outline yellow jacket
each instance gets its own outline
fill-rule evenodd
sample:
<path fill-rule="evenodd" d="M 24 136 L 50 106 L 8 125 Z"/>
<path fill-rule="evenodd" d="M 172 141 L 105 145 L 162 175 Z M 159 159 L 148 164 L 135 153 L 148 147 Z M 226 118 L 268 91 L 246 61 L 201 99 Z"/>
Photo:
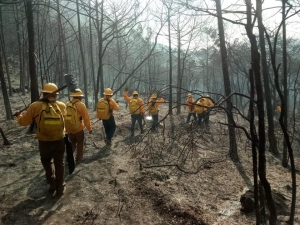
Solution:
<path fill-rule="evenodd" d="M 197 103 L 196 113 L 199 114 L 200 114 L 207 111 L 210 108 L 208 107 L 213 107 L 214 105 L 210 98 L 206 97 L 202 97 Z"/>
<path fill-rule="evenodd" d="M 78 117 L 83 119 L 80 122 L 80 127 L 76 130 L 67 130 L 68 133 L 70 133 L 74 134 L 84 129 L 85 126 L 89 132 L 90 131 L 92 130 L 90 121 L 90 117 L 86 107 L 85 104 L 78 99 L 73 98 L 71 101 L 72 103 L 76 103 L 75 105 L 77 109 Z"/>
<path fill-rule="evenodd" d="M 195 111 L 195 104 L 194 106 L 195 100 L 191 97 L 187 99 L 186 104 L 186 108 L 189 113 L 194 113 Z"/>
<path fill-rule="evenodd" d="M 205 97 L 206 105 L 208 107 L 213 107 L 214 105 L 214 103 L 212 101 L 209 97 Z"/>
<path fill-rule="evenodd" d="M 137 98 L 137 101 L 139 105 L 139 109 L 140 113 L 145 113 L 144 104 L 143 100 L 141 98 Z M 123 97 L 124 95 L 124 99 L 129 103 L 133 98 L 134 97 L 128 97 L 128 91 L 125 91 Z"/>
<path fill-rule="evenodd" d="M 154 101 L 153 99 L 150 100 L 147 105 L 147 109 L 148 109 L 151 115 L 156 115 L 157 113 L 156 114 L 152 114 L 150 111 L 152 107 L 154 107 L 158 113 L 158 106 L 162 104 L 164 101 L 164 99 L 162 98 L 158 99 L 160 100 L 156 100 L 155 99 L 155 104 L 153 105 L 152 104 Z"/>
<path fill-rule="evenodd" d="M 34 120 L 36 122 L 38 126 L 36 127 L 39 127 L 39 116 L 42 109 L 42 106 L 44 102 L 40 101 L 36 101 L 31 104 L 24 115 L 19 115 L 17 118 L 17 123 L 22 126 L 26 126 L 31 124 Z M 43 141 L 54 141 L 62 139 L 64 136 L 64 131 L 62 132 L 54 133 L 46 135 L 39 132 L 39 129 L 37 129 L 36 132 L 37 139 Z M 66 105 L 62 102 L 58 101 L 54 102 L 57 104 L 63 116 L 66 114 Z"/>
<path fill-rule="evenodd" d="M 207 108 L 204 106 L 206 106 L 206 102 L 204 98 L 201 98 L 201 99 L 197 101 L 195 108 L 195 110 L 197 114 L 201 114 L 206 111 L 207 111 Z"/>
<path fill-rule="evenodd" d="M 110 107 L 110 110 L 114 111 L 112 110 L 118 110 L 119 109 L 119 105 L 116 103 L 114 99 L 110 98 L 108 102 Z M 101 99 L 107 99 L 104 97 L 100 99 L 97 104 L 99 103 Z M 113 112 L 112 113 L 113 115 Z"/>

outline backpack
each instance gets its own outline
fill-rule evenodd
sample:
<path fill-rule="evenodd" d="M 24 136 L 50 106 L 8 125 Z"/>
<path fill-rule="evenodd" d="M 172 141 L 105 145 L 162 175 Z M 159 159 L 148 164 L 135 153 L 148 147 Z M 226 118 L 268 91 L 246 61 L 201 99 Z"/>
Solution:
<path fill-rule="evenodd" d="M 151 105 L 149 109 L 149 113 L 152 115 L 154 115 L 158 114 L 158 109 L 159 108 L 155 107 L 155 103 L 157 102 L 154 101 L 150 103 L 152 104 Z"/>
<path fill-rule="evenodd" d="M 38 126 L 38 130 L 41 134 L 48 135 L 59 133 L 63 133 L 64 129 L 64 121 L 63 116 L 57 104 L 55 103 L 50 104 L 52 103 L 43 102 L 41 111 L 39 115 Z"/>
<path fill-rule="evenodd" d="M 203 112 L 203 108 L 201 103 L 199 100 L 196 104 L 195 109 L 195 111 L 197 114 L 201 114 Z"/>
<path fill-rule="evenodd" d="M 140 113 L 139 106 L 140 108 L 138 101 L 138 99 L 134 98 L 132 98 L 129 103 L 129 112 L 132 114 L 138 114 Z"/>
<path fill-rule="evenodd" d="M 65 118 L 65 126 L 66 130 L 78 130 L 80 127 L 81 122 L 82 118 L 79 117 L 76 106 L 75 104 L 78 102 L 72 103 L 73 102 L 68 102 L 66 105 L 66 113 L 67 111 Z"/>
<path fill-rule="evenodd" d="M 111 112 L 109 102 L 107 99 L 101 98 L 97 104 L 97 118 L 99 118 L 101 120 L 108 120 L 110 118 L 111 114 Z"/>

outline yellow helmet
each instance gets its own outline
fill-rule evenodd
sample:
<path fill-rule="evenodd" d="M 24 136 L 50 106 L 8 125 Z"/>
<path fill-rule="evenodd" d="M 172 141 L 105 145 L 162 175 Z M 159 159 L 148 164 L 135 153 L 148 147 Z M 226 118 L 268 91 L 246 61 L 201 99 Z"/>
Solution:
<path fill-rule="evenodd" d="M 112 96 L 113 95 L 113 91 L 109 88 L 106 88 L 103 94 L 105 95 L 109 95 Z"/>
<path fill-rule="evenodd" d="M 137 91 L 135 91 L 131 94 L 134 95 L 139 95 Z"/>
<path fill-rule="evenodd" d="M 187 96 L 189 97 L 192 97 L 192 94 L 190 93 L 189 92 Z"/>
<path fill-rule="evenodd" d="M 151 95 L 151 97 L 152 99 L 157 98 L 157 94 L 155 93 Z"/>
<path fill-rule="evenodd" d="M 75 89 L 75 92 L 72 92 L 70 96 L 73 97 L 83 97 L 84 96 L 82 91 L 79 89 Z"/>
<path fill-rule="evenodd" d="M 42 90 L 42 93 L 51 93 L 59 89 L 58 88 L 54 83 L 48 83 L 46 84 L 45 84 Z M 59 92 L 56 92 L 56 94 L 59 94 Z"/>

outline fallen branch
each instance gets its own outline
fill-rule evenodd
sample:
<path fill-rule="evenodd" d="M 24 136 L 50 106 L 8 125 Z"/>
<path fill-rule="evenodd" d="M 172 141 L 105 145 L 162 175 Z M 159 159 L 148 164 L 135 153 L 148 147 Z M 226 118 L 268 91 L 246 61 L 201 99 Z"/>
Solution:
<path fill-rule="evenodd" d="M 213 166 L 210 165 L 218 163 L 225 161 L 226 157 L 215 161 L 212 160 L 208 161 L 207 161 L 201 164 L 196 171 L 187 171 L 181 168 L 179 165 L 175 164 L 167 164 L 157 165 L 145 166 L 140 162 L 139 161 L 140 166 L 140 170 L 142 170 L 144 168 L 148 169 L 149 168 L 166 167 L 175 167 L 180 171 L 184 173 L 191 174 L 195 174 L 199 173 L 202 169 L 209 169 Z"/>

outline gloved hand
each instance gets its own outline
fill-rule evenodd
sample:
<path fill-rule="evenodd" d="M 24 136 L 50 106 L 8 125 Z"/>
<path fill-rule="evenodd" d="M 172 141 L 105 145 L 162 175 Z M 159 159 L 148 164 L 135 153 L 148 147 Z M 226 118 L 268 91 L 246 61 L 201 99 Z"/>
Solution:
<path fill-rule="evenodd" d="M 88 132 L 90 133 L 88 134 L 92 134 L 92 130 Z"/>
<path fill-rule="evenodd" d="M 12 115 L 17 117 L 21 114 L 18 110 L 16 113 L 15 111 L 15 114 Z"/>
<path fill-rule="evenodd" d="M 145 114 L 146 113 L 142 112 L 140 113 L 142 118 L 145 118 Z"/>

